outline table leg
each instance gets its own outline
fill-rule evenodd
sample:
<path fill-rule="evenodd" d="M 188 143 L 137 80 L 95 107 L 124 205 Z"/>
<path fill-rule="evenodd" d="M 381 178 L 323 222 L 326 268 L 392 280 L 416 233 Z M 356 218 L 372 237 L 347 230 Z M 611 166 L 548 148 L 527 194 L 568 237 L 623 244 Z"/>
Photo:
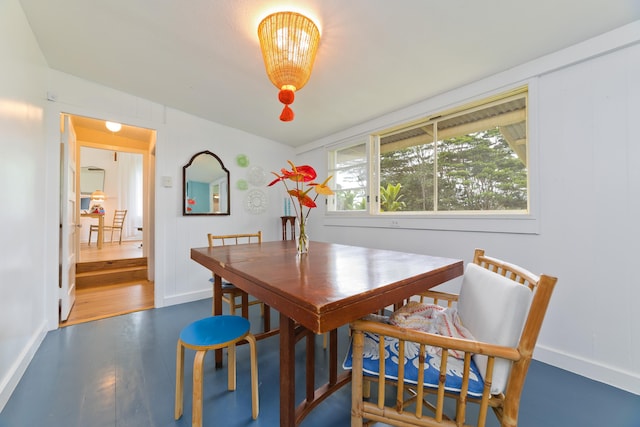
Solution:
<path fill-rule="evenodd" d="M 338 341 L 337 337 L 338 333 L 337 328 L 329 332 L 329 347 L 330 355 L 329 378 L 329 385 L 334 386 L 338 381 L 338 351 L 337 353 L 338 345 L 337 346 Z"/>
<path fill-rule="evenodd" d="M 315 389 L 315 335 L 311 332 L 307 330 L 301 330 L 300 332 L 296 331 L 296 340 L 303 336 L 308 340 L 306 348 L 307 352 L 306 359 L 306 398 L 302 402 L 298 404 L 295 410 L 295 424 L 286 424 L 289 425 L 299 425 L 306 416 L 325 399 L 350 381 L 350 370 L 338 375 L 337 330 L 333 330 L 329 332 L 329 380 L 324 384 Z"/>
<path fill-rule="evenodd" d="M 290 220 L 290 226 L 292 238 L 291 240 L 295 240 L 296 238 L 295 223 L 296 217 L 292 217 Z"/>
<path fill-rule="evenodd" d="M 222 315 L 222 277 L 214 273 L 213 301 L 212 306 L 212 313 L 214 316 L 218 315 Z M 222 349 L 215 349 L 215 365 L 216 369 L 222 368 Z"/>
<path fill-rule="evenodd" d="M 241 314 L 243 318 L 249 319 L 249 302 L 248 295 L 246 292 L 242 292 L 241 297 Z"/>
<path fill-rule="evenodd" d="M 287 240 L 286 235 L 286 229 L 287 217 L 281 217 L 282 227 L 282 240 Z"/>
<path fill-rule="evenodd" d="M 280 312 L 280 427 L 295 427 L 295 326 L 294 321 Z"/>
<path fill-rule="evenodd" d="M 104 238 L 104 215 L 99 215 L 98 220 L 99 224 L 98 225 L 97 248 L 102 250 Z"/>
<path fill-rule="evenodd" d="M 306 402 L 313 402 L 315 398 L 315 334 L 307 331 L 306 336 Z"/>
<path fill-rule="evenodd" d="M 263 323 L 264 321 L 264 332 L 267 333 L 271 331 L 270 321 L 271 317 L 271 311 L 270 307 L 266 304 L 264 304 Z"/>

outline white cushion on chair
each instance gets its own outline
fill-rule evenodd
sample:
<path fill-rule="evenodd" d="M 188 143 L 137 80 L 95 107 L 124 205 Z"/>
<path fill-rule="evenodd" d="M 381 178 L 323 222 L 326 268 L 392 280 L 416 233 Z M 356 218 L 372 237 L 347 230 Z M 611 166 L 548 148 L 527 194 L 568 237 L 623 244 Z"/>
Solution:
<path fill-rule="evenodd" d="M 511 347 L 515 347 L 518 343 L 531 302 L 533 294 L 529 288 L 516 282 L 470 262 L 466 268 L 458 300 L 458 312 L 463 324 L 472 334 L 479 341 Z M 496 358 L 491 391 L 493 395 L 501 392 L 505 389 L 511 365 L 510 361 Z M 487 360 L 486 356 L 473 355 L 474 360 L 483 378 L 485 377 Z"/>

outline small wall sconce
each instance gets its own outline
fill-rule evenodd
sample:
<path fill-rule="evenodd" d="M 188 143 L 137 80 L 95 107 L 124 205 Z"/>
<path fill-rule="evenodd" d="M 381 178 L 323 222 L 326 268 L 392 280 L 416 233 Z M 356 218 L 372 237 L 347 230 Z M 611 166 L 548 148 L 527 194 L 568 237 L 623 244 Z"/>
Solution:
<path fill-rule="evenodd" d="M 107 121 L 106 120 L 105 124 L 108 130 L 109 130 L 112 132 L 117 132 L 121 130 L 122 126 L 120 123 Z"/>

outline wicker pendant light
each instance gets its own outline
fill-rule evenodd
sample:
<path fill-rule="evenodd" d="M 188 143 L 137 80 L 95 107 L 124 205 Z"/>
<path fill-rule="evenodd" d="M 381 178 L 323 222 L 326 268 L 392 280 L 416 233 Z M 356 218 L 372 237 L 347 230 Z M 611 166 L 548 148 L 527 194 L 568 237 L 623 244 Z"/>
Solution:
<path fill-rule="evenodd" d="M 292 121 L 295 116 L 289 105 L 293 103 L 296 91 L 301 89 L 307 82 L 310 77 L 320 38 L 319 28 L 308 18 L 298 13 L 292 12 L 278 12 L 268 16 L 262 20 L 258 27 L 258 35 L 265 65 L 267 74 L 272 83 L 280 90 L 279 99 L 285 106 L 279 118 L 283 121 Z"/>

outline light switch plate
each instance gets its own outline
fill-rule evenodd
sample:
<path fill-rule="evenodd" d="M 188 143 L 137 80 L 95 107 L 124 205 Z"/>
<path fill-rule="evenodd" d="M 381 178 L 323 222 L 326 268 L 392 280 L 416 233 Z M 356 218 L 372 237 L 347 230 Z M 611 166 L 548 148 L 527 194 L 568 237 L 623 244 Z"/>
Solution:
<path fill-rule="evenodd" d="M 162 179 L 162 186 L 166 188 L 171 188 L 172 186 L 172 177 L 168 176 L 163 176 Z"/>

